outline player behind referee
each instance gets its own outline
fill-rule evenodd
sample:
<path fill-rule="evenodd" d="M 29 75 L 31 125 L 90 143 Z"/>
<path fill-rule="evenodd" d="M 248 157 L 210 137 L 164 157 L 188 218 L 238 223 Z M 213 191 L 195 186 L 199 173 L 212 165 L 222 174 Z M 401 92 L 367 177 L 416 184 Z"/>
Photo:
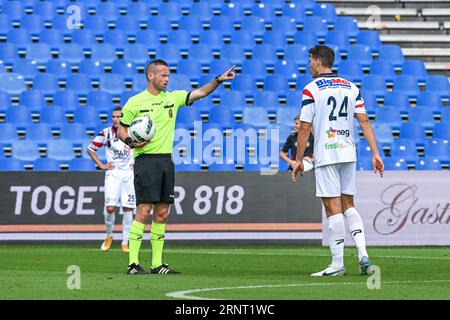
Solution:
<path fill-rule="evenodd" d="M 122 110 L 122 116 L 119 129 L 119 138 L 134 150 L 135 164 L 134 180 L 136 196 L 137 209 L 135 217 L 130 229 L 128 274 L 142 274 L 146 273 L 139 263 L 139 252 L 146 222 L 153 208 L 153 219 L 151 230 L 152 262 L 150 273 L 157 274 L 173 274 L 178 273 L 162 261 L 165 232 L 170 206 L 174 201 L 174 191 L 175 179 L 174 164 L 171 157 L 173 149 L 173 144 L 175 125 L 178 108 L 184 106 L 190 106 L 193 102 L 209 95 L 224 81 L 234 79 L 233 66 L 224 73 L 215 77 L 212 81 L 198 89 L 189 92 L 183 90 L 165 91 L 169 81 L 169 69 L 167 63 L 162 60 L 153 60 L 146 67 L 147 89 L 129 98 Z M 150 143 L 135 143 L 128 134 L 127 128 L 135 118 L 149 115 L 156 127 L 156 132 Z"/>

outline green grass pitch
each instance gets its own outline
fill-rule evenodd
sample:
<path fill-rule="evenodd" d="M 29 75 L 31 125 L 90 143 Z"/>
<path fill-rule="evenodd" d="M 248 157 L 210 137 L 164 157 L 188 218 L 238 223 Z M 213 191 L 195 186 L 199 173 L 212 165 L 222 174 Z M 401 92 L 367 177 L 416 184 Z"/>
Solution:
<path fill-rule="evenodd" d="M 316 246 L 270 245 L 247 246 L 237 245 L 215 246 L 194 246 L 166 244 L 165 261 L 183 273 L 182 275 L 153 275 L 131 276 L 126 275 L 128 255 L 118 250 L 119 246 L 116 242 L 110 252 L 101 252 L 97 245 L 56 245 L 0 244 L 0 299 L 188 299 L 263 299 L 267 300 L 328 299 L 450 299 L 450 247 L 373 247 L 368 249 L 372 262 L 380 268 L 380 288 L 369 289 L 367 285 L 368 276 L 359 276 L 355 247 L 347 247 L 345 261 L 347 275 L 342 277 L 309 277 L 310 273 L 322 270 L 330 261 L 329 248 Z M 68 289 L 67 280 L 72 274 L 67 273 L 67 268 L 72 265 L 80 267 L 80 289 Z M 151 253 L 148 242 L 143 243 L 140 256 L 141 263 L 145 269 L 149 270 Z M 375 275 L 371 282 L 374 287 Z"/>

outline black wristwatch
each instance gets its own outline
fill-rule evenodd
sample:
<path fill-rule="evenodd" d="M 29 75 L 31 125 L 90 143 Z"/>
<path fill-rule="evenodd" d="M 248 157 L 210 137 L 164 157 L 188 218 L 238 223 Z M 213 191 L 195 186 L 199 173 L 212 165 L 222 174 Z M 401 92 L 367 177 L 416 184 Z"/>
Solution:
<path fill-rule="evenodd" d="M 217 75 L 215 78 L 216 82 L 219 84 L 221 84 L 223 81 L 220 80 L 220 76 L 222 75 Z"/>
<path fill-rule="evenodd" d="M 125 144 L 129 146 L 129 147 L 133 149 L 134 147 L 133 143 L 133 139 L 131 137 L 127 137 L 124 142 Z"/>

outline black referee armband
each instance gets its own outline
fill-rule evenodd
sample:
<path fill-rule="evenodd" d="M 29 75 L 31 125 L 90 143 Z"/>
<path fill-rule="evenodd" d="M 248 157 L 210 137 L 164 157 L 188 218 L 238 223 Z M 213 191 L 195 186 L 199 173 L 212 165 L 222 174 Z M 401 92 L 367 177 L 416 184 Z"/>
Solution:
<path fill-rule="evenodd" d="M 220 80 L 220 75 L 218 75 L 215 77 L 215 81 L 219 84 L 221 84 L 223 81 Z"/>
<path fill-rule="evenodd" d="M 134 147 L 133 143 L 133 139 L 131 137 L 127 137 L 124 142 L 126 145 L 133 149 Z"/>

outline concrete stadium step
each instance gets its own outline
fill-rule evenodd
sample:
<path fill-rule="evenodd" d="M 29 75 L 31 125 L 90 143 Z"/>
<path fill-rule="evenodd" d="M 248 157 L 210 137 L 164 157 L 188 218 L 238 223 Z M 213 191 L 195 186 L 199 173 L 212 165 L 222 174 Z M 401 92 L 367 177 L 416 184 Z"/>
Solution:
<path fill-rule="evenodd" d="M 430 47 L 430 44 L 434 44 L 439 47 L 450 47 L 450 35 L 444 34 L 437 34 L 432 36 L 428 35 L 420 34 L 381 34 L 380 38 L 382 42 L 387 44 L 391 43 L 400 45 L 400 46 L 405 48 L 410 47 L 423 48 Z"/>
<path fill-rule="evenodd" d="M 374 21 L 365 21 L 358 21 L 358 27 L 361 29 L 373 29 L 381 34 L 412 34 L 410 33 L 419 34 L 448 34 L 441 23 L 437 21 Z"/>

